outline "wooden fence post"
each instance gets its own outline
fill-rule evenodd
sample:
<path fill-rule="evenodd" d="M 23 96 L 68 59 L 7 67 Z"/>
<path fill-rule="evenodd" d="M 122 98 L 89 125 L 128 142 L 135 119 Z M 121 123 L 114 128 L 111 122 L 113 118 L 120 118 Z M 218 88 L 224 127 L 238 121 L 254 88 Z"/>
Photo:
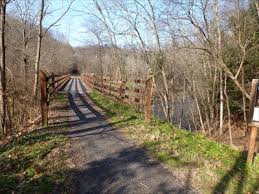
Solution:
<path fill-rule="evenodd" d="M 247 162 L 247 164 L 252 164 L 253 162 L 255 150 L 256 144 L 256 139 L 258 126 L 253 126 L 255 125 L 251 126 L 249 127 L 251 127 L 251 131 L 250 136 L 248 149 Z"/>
<path fill-rule="evenodd" d="M 42 126 L 44 126 L 48 125 L 48 96 L 47 87 L 48 79 L 46 74 L 42 71 L 41 70 L 39 74 L 39 78 L 41 93 L 41 110 L 42 122 Z"/>
<path fill-rule="evenodd" d="M 111 95 L 111 91 L 112 83 L 112 78 L 113 77 L 109 76 L 109 91 L 108 95 Z"/>
<path fill-rule="evenodd" d="M 55 75 L 52 71 L 51 78 L 51 82 L 55 82 Z M 56 82 L 53 86 L 54 89 L 57 84 Z"/>
<path fill-rule="evenodd" d="M 252 82 L 252 84 L 250 96 L 249 115 L 248 121 L 249 123 L 249 127 L 251 128 L 250 135 L 248 150 L 247 159 L 247 164 L 252 164 L 253 162 L 254 155 L 255 151 L 256 143 L 257 129 L 259 128 L 259 124 L 257 123 L 253 123 L 253 116 L 256 99 L 257 90 L 257 86 L 259 83 L 259 79 L 253 79 Z"/>
<path fill-rule="evenodd" d="M 120 97 L 119 98 L 122 103 L 125 95 L 125 81 L 123 80 L 121 80 L 120 89 L 119 87 Z"/>
<path fill-rule="evenodd" d="M 255 103 L 256 97 L 256 87 L 259 82 L 259 79 L 253 79 L 252 82 L 250 97 L 249 112 L 248 122 L 252 122 L 252 118 L 254 110 Z"/>
<path fill-rule="evenodd" d="M 105 85 L 104 84 L 106 81 L 102 72 L 101 79 L 101 89 L 102 93 L 105 93 Z"/>
<path fill-rule="evenodd" d="M 53 83 L 55 84 L 51 86 L 53 87 L 51 88 L 48 88 L 48 91 L 50 89 L 50 91 L 55 88 L 56 88 L 57 83 L 54 83 L 55 81 L 55 75 L 52 71 L 50 78 L 51 76 L 51 80 L 49 80 Z M 55 97 L 55 94 L 54 95 Z"/>
<path fill-rule="evenodd" d="M 144 113 L 145 121 L 148 125 L 151 121 L 152 109 L 152 94 L 153 80 L 151 76 L 146 82 L 145 93 L 145 102 Z"/>
<path fill-rule="evenodd" d="M 94 88 L 95 90 L 96 82 L 95 74 L 92 75 L 93 81 L 93 90 Z"/>

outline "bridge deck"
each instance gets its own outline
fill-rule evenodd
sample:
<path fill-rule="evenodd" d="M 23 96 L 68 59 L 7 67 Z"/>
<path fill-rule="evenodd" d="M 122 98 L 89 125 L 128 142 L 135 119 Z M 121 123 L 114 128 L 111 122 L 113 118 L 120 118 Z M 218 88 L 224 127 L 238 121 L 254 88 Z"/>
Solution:
<path fill-rule="evenodd" d="M 195 193 L 188 187 L 189 183 L 176 177 L 173 173 L 166 169 L 158 162 L 148 155 L 145 150 L 137 146 L 122 133 L 117 130 L 107 123 L 104 116 L 96 110 L 95 106 L 89 98 L 87 94 L 87 90 L 83 85 L 80 79 L 73 77 L 64 89 L 64 92 L 68 93 L 69 101 L 69 105 L 68 109 L 70 130 L 68 134 L 72 139 L 72 153 L 74 153 L 74 165 L 80 168 L 80 172 L 77 178 L 78 185 L 77 186 L 78 190 L 77 193 L 127 193 L 131 194 L 136 193 Z"/>

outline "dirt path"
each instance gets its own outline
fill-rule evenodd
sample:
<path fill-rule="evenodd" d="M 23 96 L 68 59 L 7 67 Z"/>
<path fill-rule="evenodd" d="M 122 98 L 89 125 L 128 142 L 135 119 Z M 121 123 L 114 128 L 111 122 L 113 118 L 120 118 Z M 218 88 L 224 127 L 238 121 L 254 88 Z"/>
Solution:
<path fill-rule="evenodd" d="M 94 105 L 88 97 L 85 89 L 81 81 L 77 78 L 73 78 L 63 90 L 68 93 L 69 99 L 68 113 L 69 123 L 71 130 L 67 133 L 72 139 L 72 152 L 74 156 L 73 162 L 79 171 L 77 178 L 77 193 L 92 193 L 96 194 L 101 193 L 128 193 L 130 194 L 137 193 L 141 194 L 146 193 L 195 193 L 190 187 L 190 182 L 183 183 L 169 171 L 163 167 L 160 163 L 153 159 L 141 148 L 137 146 L 123 134 L 108 124 L 103 116 L 97 111 Z"/>

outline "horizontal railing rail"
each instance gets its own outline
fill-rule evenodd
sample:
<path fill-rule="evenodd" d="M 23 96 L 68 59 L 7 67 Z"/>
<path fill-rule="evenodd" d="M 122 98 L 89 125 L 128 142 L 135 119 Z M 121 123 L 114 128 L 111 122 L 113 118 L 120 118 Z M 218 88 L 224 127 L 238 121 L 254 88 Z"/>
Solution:
<path fill-rule="evenodd" d="M 111 77 L 105 76 L 100 76 L 93 74 L 88 74 L 86 73 L 81 75 L 82 81 L 89 87 L 93 89 L 97 90 L 106 95 L 113 97 L 122 102 L 133 106 L 139 110 L 144 111 L 145 117 L 146 122 L 150 122 L 151 115 L 152 109 L 151 111 L 152 101 L 152 89 L 153 81 L 151 77 L 146 80 L 137 79 L 115 80 Z"/>
<path fill-rule="evenodd" d="M 39 79 L 41 94 L 41 110 L 42 124 L 43 126 L 48 125 L 48 112 L 50 100 L 51 96 L 56 92 L 63 88 L 65 85 L 71 78 L 69 74 L 65 75 L 54 75 L 52 72 L 52 74 L 48 76 L 46 72 L 40 71 L 39 75 Z"/>
<path fill-rule="evenodd" d="M 59 90 L 59 89 L 63 87 L 65 83 L 66 83 L 71 79 L 70 75 L 65 75 L 63 76 L 62 76 L 58 79 L 49 83 L 49 87 L 52 88 L 49 93 L 50 95 L 55 94 L 53 93 Z"/>

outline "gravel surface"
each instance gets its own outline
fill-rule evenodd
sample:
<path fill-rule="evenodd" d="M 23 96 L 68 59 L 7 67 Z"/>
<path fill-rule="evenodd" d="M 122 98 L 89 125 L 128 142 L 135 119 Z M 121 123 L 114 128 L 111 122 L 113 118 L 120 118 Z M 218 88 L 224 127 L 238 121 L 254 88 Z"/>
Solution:
<path fill-rule="evenodd" d="M 71 147 L 73 156 L 73 162 L 78 170 L 75 183 L 77 189 L 76 193 L 91 193 L 95 194 L 102 193 L 125 193 L 132 194 L 137 193 L 141 194 L 148 193 L 197 193 L 191 188 L 189 180 L 182 180 L 176 176 L 148 154 L 145 149 L 141 148 L 128 138 L 124 134 L 107 123 L 104 116 L 98 112 L 96 107 L 87 95 L 87 91 L 80 79 L 75 77 L 68 83 L 63 92 L 67 93 L 69 98 L 68 114 L 70 130 L 67 135 L 72 139 Z"/>

